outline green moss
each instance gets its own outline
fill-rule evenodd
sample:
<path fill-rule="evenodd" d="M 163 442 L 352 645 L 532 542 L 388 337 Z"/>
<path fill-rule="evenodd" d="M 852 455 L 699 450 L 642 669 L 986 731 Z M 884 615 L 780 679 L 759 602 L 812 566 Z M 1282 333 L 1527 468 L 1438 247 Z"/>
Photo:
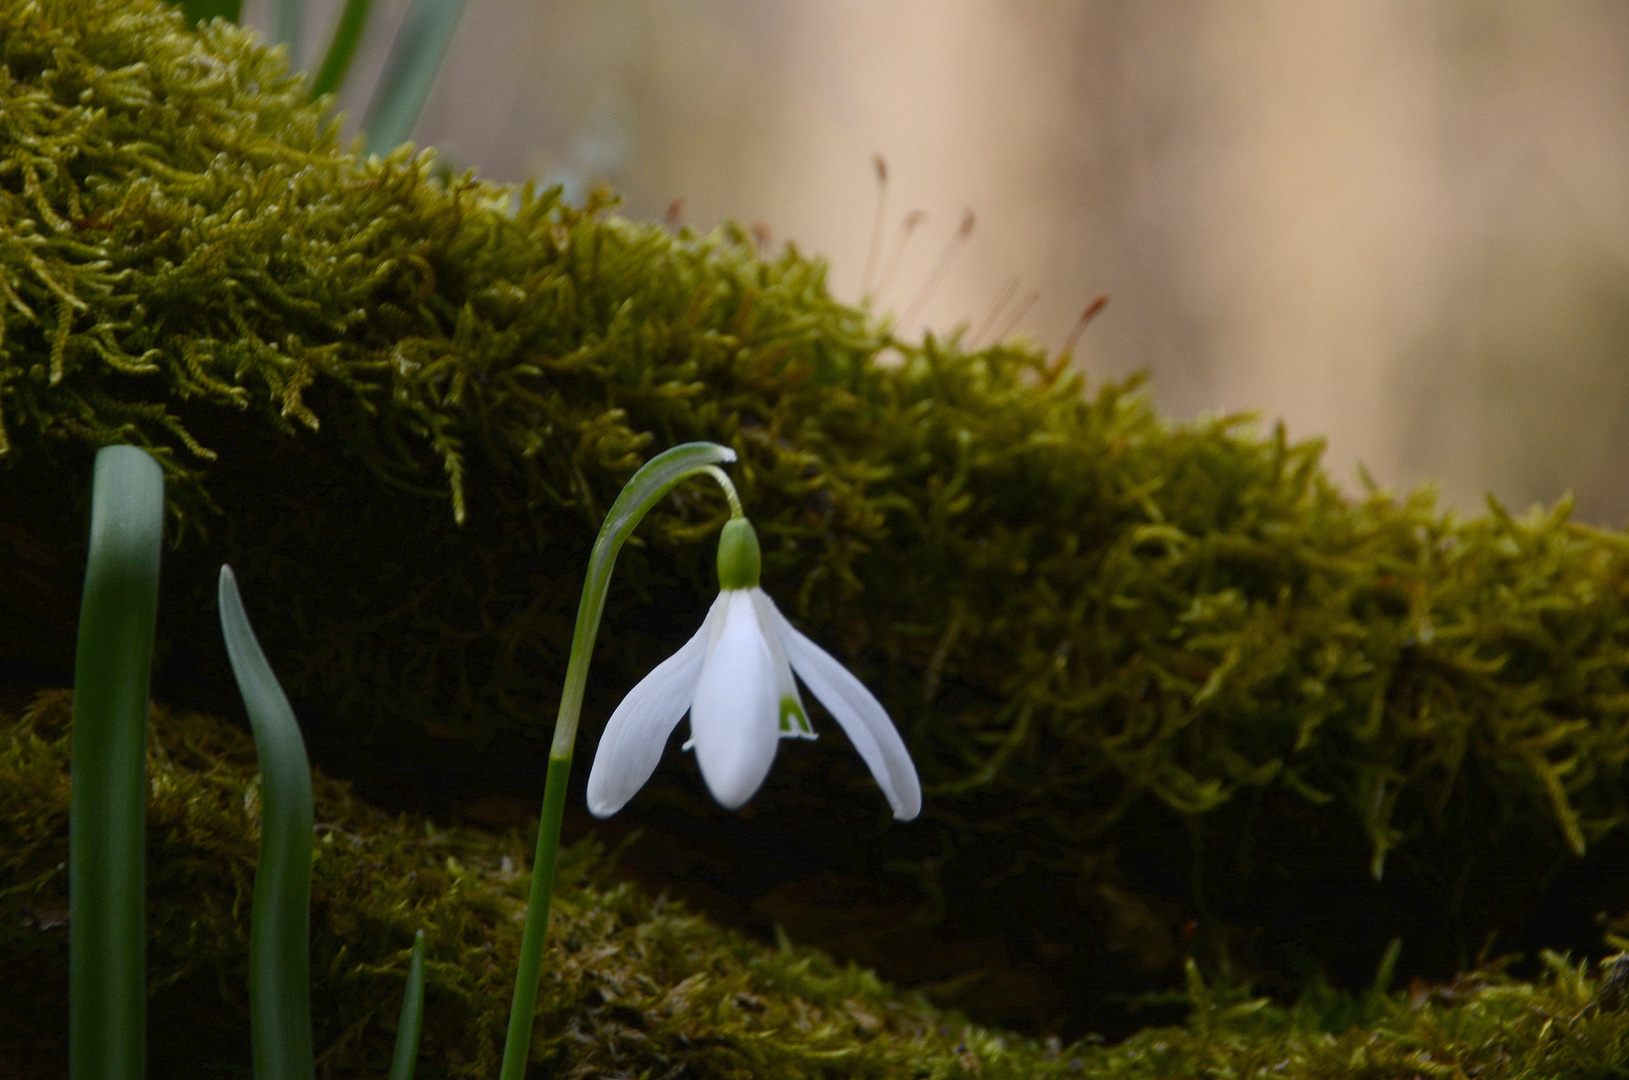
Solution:
<path fill-rule="evenodd" d="M 1500 1077 L 1621 1075 L 1629 1066 L 1629 1017 L 1584 967 L 1551 956 L 1543 979 L 1523 984 L 1492 970 L 1398 994 L 1330 995 L 1285 1010 L 1241 991 L 1207 989 L 1190 964 L 1187 1027 L 1147 1031 L 1118 1047 L 1048 1044 L 986 1030 L 806 948 L 758 945 L 626 884 L 612 884 L 591 843 L 568 852 L 555 905 L 532 1058 L 552 1076 L 827 1077 L 957 1078 L 1277 1075 L 1328 1078 L 1430 1074 Z M 413 932 L 426 930 L 427 1005 L 421 1075 L 487 1077 L 496 1070 L 526 891 L 525 837 L 437 826 L 415 815 L 388 815 L 357 800 L 346 785 L 317 776 L 317 844 L 312 895 L 313 1002 L 321 1076 L 377 1076 L 386 1068 Z M 202 715 L 154 708 L 149 729 L 149 910 L 153 1075 L 158 1078 L 247 1076 L 247 932 L 257 841 L 257 774 L 252 742 L 242 732 Z M 0 714 L 0 876 L 0 962 L 12 991 L 0 996 L 0 1043 L 12 1077 L 61 1076 L 66 978 L 65 875 L 71 694 L 60 690 Z"/>
<path fill-rule="evenodd" d="M 385 769 L 350 755 L 359 776 L 412 771 L 411 796 L 437 798 L 526 779 L 498 773 L 553 714 L 585 556 L 603 510 L 638 463 L 663 445 L 705 437 L 737 448 L 739 487 L 763 541 L 764 583 L 788 612 L 874 684 L 907 735 L 928 786 L 924 825 L 877 833 L 879 802 L 843 747 L 798 748 L 756 805 L 843 871 L 880 881 L 915 874 L 928 901 L 899 940 L 936 918 L 946 939 L 1000 932 L 1012 964 L 1054 980 L 1026 1021 L 1046 1028 L 1104 989 L 1176 979 L 1177 929 L 1193 918 L 1205 964 L 1292 976 L 1322 965 L 1346 982 L 1403 932 L 1405 969 L 1446 974 L 1531 922 L 1557 875 L 1582 866 L 1579 904 L 1618 905 L 1623 859 L 1578 863 L 1623 838 L 1629 731 L 1629 543 L 1554 511 L 1457 521 L 1420 494 L 1343 496 L 1320 471 L 1320 448 L 1231 419 L 1167 424 L 1129 384 L 1087 387 L 1061 363 L 1019 344 L 966 353 L 955 338 L 912 343 L 826 293 L 822 265 L 790 249 L 765 262 L 735 229 L 697 237 L 466 177 L 437 178 L 430 156 L 352 157 L 270 52 L 224 23 L 191 33 L 157 0 L 0 0 L 0 554 L 0 649 L 15 682 L 62 681 L 70 660 L 90 451 L 115 440 L 145 445 L 165 464 L 173 500 L 158 687 L 173 699 L 229 701 L 209 597 L 216 567 L 230 558 L 319 756 L 369 738 Z M 717 495 L 697 485 L 653 514 L 612 595 L 584 731 L 695 625 L 714 583 L 708 536 L 726 516 Z M 805 812 L 812 774 L 859 799 Z"/>
<path fill-rule="evenodd" d="M 805 949 L 760 947 L 712 927 L 680 907 L 598 879 L 592 845 L 580 845 L 564 856 L 533 1055 L 563 1077 L 629 1073 L 687 1062 L 694 1076 L 894 1075 L 929 1045 L 943 1066 L 965 1025 L 888 990 L 862 970 L 838 967 Z M 347 786 L 319 776 L 315 784 L 318 840 L 312 891 L 312 964 L 318 1051 L 330 1076 L 383 1073 L 413 933 L 422 926 L 427 940 L 425 1055 L 429 1075 L 490 1076 L 497 1070 L 528 884 L 525 837 L 439 827 L 414 815 L 388 816 L 354 799 Z M 247 933 L 257 844 L 258 792 L 253 743 L 245 734 L 202 715 L 155 709 L 150 723 L 149 910 L 154 1062 L 161 1076 L 243 1074 L 247 1071 Z M 41 1044 L 41 1076 L 52 1046 L 61 1055 L 67 938 L 58 913 L 65 904 L 70 694 L 58 691 L 0 719 L 0 866 L 9 884 L 0 900 L 0 950 L 10 987 L 0 1011 L 4 1045 Z M 1000 1038 L 973 1030 L 971 1038 L 1000 1048 Z M 957 1035 L 938 1033 L 940 1023 L 955 1023 Z"/>

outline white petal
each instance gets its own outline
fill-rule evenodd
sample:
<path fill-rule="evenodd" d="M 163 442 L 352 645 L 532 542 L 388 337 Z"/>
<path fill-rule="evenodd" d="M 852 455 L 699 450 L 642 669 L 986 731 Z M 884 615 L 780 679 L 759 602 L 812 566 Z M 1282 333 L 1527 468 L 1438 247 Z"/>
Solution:
<path fill-rule="evenodd" d="M 697 682 L 691 709 L 691 730 L 697 761 L 709 789 L 720 804 L 732 810 L 744 804 L 759 789 L 773 761 L 778 743 L 779 694 L 772 653 L 748 590 L 730 590 L 721 594 L 720 603 L 727 601 L 721 629 L 708 653 Z"/>
<path fill-rule="evenodd" d="M 795 680 L 779 633 L 776 628 L 779 614 L 772 601 L 760 587 L 746 590 L 753 601 L 754 609 L 770 650 L 777 680 L 778 705 L 777 712 L 778 733 L 781 738 L 816 739 Z"/>
<path fill-rule="evenodd" d="M 600 740 L 588 780 L 587 799 L 590 810 L 597 817 L 607 817 L 621 809 L 648 780 L 657 765 L 670 733 L 691 705 L 715 625 L 721 620 L 726 598 L 720 594 L 700 629 L 688 642 L 641 680 L 616 708 Z"/>
<path fill-rule="evenodd" d="M 911 820 L 921 811 L 921 793 L 918 775 L 903 742 L 884 708 L 864 685 L 841 664 L 792 626 L 770 601 L 770 611 L 793 670 L 836 719 L 855 746 L 888 799 L 896 819 Z"/>

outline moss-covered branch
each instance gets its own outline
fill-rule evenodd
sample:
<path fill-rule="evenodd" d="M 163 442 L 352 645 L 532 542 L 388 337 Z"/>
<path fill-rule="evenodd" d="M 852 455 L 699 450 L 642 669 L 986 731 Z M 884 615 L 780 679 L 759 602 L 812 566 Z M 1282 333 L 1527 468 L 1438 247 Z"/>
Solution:
<path fill-rule="evenodd" d="M 1629 739 L 1629 547 L 1622 534 L 1572 524 L 1566 510 L 1454 520 L 1424 496 L 1344 495 L 1321 472 L 1319 448 L 1230 418 L 1170 425 L 1131 386 L 1052 378 L 1052 361 L 1022 344 L 965 353 L 954 340 L 899 341 L 873 315 L 830 298 L 822 265 L 790 249 L 764 262 L 738 232 L 676 235 L 539 193 L 437 174 L 430 156 L 352 157 L 274 57 L 239 29 L 217 23 L 194 34 L 157 1 L 0 0 L 0 548 L 21 570 L 0 576 L 0 655 L 39 684 L 66 665 L 81 524 L 71 500 L 95 446 L 134 441 L 164 463 L 180 545 L 166 589 L 159 679 L 175 696 L 206 695 L 222 668 L 200 614 L 222 559 L 277 586 L 261 628 L 301 712 L 322 737 L 426 746 L 421 762 L 477 761 L 486 740 L 539 731 L 557 702 L 577 585 L 604 508 L 629 474 L 656 449 L 695 438 L 730 445 L 783 607 L 862 672 L 908 732 L 929 789 L 926 834 L 872 862 L 913 866 L 931 889 L 1040 874 L 1059 903 L 1080 973 L 1106 958 L 1083 912 L 1131 884 L 1164 894 L 1166 935 L 1192 916 L 1212 958 L 1237 944 L 1221 924 L 1282 915 L 1270 934 L 1369 965 L 1397 929 L 1332 903 L 1276 904 L 1283 883 L 1384 875 L 1410 890 L 1404 963 L 1447 968 L 1473 957 L 1489 931 L 1523 927 L 1556 869 L 1623 832 Z M 710 569 L 676 540 L 717 525 L 724 506 L 700 492 L 661 510 L 608 607 L 605 655 L 585 707 L 589 725 L 694 622 Z M 863 785 L 813 749 L 800 760 Z M 1173 948 L 1145 954 L 1170 979 Z"/>

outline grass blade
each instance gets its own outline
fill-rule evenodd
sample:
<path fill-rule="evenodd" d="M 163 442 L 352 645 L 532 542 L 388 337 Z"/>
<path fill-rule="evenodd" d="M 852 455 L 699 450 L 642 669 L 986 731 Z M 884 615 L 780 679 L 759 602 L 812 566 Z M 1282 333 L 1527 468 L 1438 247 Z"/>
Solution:
<path fill-rule="evenodd" d="M 305 19 L 305 0 L 272 0 L 272 9 L 270 13 L 271 37 L 274 42 L 287 46 L 289 69 L 294 72 L 300 69 L 299 50 Z M 200 2 L 200 0 L 189 0 L 189 2 Z"/>
<path fill-rule="evenodd" d="M 231 664 L 249 716 L 261 769 L 262 827 L 251 917 L 250 999 L 253 1067 L 256 1080 L 311 1080 L 314 1074 L 309 994 L 308 928 L 314 810 L 310 771 L 303 740 L 291 708 L 256 639 L 241 602 L 232 570 L 222 565 L 218 592 L 222 630 Z"/>
<path fill-rule="evenodd" d="M 100 449 L 95 459 L 89 551 L 78 632 L 72 726 L 69 864 L 70 915 L 69 974 L 69 1074 L 72 1080 L 104 1080 L 109 1077 L 139 1078 L 145 1074 L 145 733 L 162 538 L 163 474 L 156 460 L 132 445 Z"/>
<path fill-rule="evenodd" d="M 311 88 L 312 100 L 337 91 L 342 84 L 354 57 L 361 34 L 366 24 L 370 7 L 370 0 L 347 0 L 344 7 L 328 50 Z"/>
<path fill-rule="evenodd" d="M 389 1080 L 412 1080 L 416 1064 L 422 1022 L 424 933 L 421 929 L 415 935 L 405 993 L 398 1028 Z"/>
<path fill-rule="evenodd" d="M 369 153 L 383 155 L 409 138 L 422 112 L 451 43 L 465 5 L 465 0 L 409 0 L 409 6 L 390 49 L 378 84 L 363 119 Z"/>

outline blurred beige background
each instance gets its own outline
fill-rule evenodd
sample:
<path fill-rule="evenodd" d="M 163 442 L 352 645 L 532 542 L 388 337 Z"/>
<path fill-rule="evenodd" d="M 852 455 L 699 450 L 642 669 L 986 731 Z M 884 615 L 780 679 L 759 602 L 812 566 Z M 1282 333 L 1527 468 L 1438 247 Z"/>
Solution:
<path fill-rule="evenodd" d="M 878 207 L 872 153 L 888 161 L 888 240 L 910 210 L 927 212 L 878 306 L 907 313 L 967 208 L 978 215 L 974 232 L 905 331 L 979 329 L 1002 294 L 1013 296 L 997 327 L 1038 291 L 1014 331 L 1056 349 L 1093 296 L 1112 297 L 1075 352 L 1078 365 L 1095 377 L 1149 369 L 1159 405 L 1174 417 L 1243 410 L 1285 421 L 1293 437 L 1327 436 L 1332 475 L 1355 491 L 1358 463 L 1394 489 L 1434 481 L 1448 503 L 1475 513 L 1488 490 L 1518 509 L 1576 491 L 1581 519 L 1622 526 L 1629 510 L 1629 4 L 1599 2 L 1274 0 L 1145 4 L 1124 0 L 473 0 L 417 136 L 492 178 L 611 184 L 630 215 L 660 218 L 678 197 L 686 224 L 703 230 L 726 218 L 767 225 L 774 239 L 829 259 L 834 292 L 858 300 Z M 359 114 L 400 0 L 383 5 L 342 104 Z M 307 56 L 327 30 L 314 18 Z"/>

